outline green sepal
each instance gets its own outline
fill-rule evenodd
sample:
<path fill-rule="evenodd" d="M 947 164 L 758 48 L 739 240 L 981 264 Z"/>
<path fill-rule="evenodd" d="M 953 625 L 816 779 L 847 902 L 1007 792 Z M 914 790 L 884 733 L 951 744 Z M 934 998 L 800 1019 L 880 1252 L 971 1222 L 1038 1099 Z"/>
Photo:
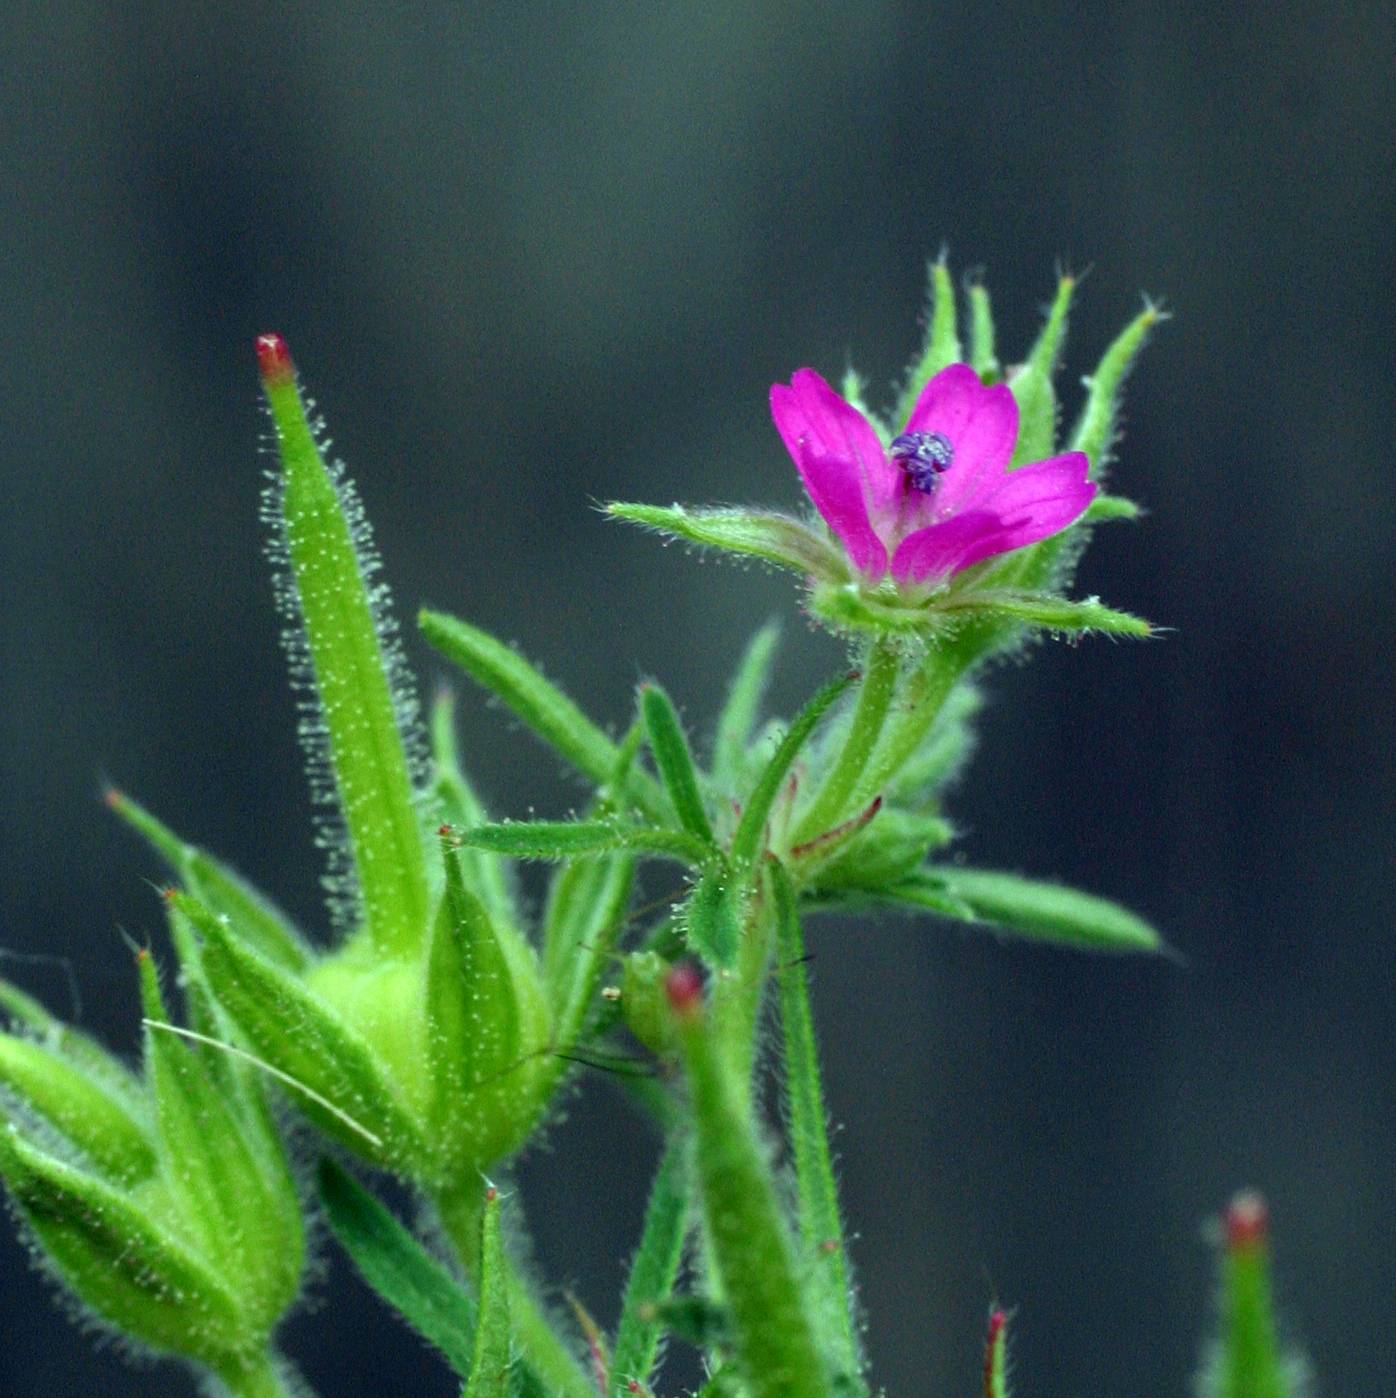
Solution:
<path fill-rule="evenodd" d="M 543 1055 L 551 1041 L 551 1019 L 533 951 L 512 929 L 494 925 L 484 904 L 464 884 L 456 852 L 444 841 L 446 888 L 429 955 L 425 1004 L 427 1057 L 433 1089 L 427 1133 L 440 1160 L 436 1173 L 442 1182 L 494 1162 L 515 1150 L 535 1124 L 544 1104 L 549 1065 Z"/>
<path fill-rule="evenodd" d="M 0 979 L 0 1008 L 13 1024 L 26 1028 L 42 1047 L 105 1085 L 134 1116 L 142 1111 L 143 1091 L 138 1079 L 97 1040 L 52 1015 L 39 1001 L 5 980 Z"/>
<path fill-rule="evenodd" d="M 264 378 L 283 469 L 279 492 L 272 494 L 269 511 L 281 522 L 290 570 L 286 600 L 301 628 L 327 739 L 327 751 L 356 873 L 366 923 L 375 945 L 400 955 L 421 946 L 429 916 L 428 876 L 407 743 L 400 720 L 411 723 L 410 699 L 395 690 L 395 674 L 384 644 L 392 635 L 371 577 L 378 564 L 370 553 L 366 521 L 341 473 L 326 466 L 293 375 Z"/>
<path fill-rule="evenodd" d="M 460 832 L 458 837 L 465 846 L 530 860 L 555 860 L 626 851 L 668 858 L 700 868 L 710 861 L 713 850 L 692 836 L 679 831 L 625 825 L 612 821 L 541 822 L 508 821 Z"/>
<path fill-rule="evenodd" d="M 33 1111 L 79 1149 L 96 1170 L 116 1182 L 130 1185 L 149 1177 L 156 1167 L 155 1147 L 142 1111 L 133 1110 L 138 1087 L 128 1071 L 114 1058 L 97 1074 L 35 1040 L 0 1032 L 0 1086 L 28 1111 Z M 124 1091 L 112 1091 L 112 1082 L 119 1074 L 129 1079 Z"/>
<path fill-rule="evenodd" d="M 483 687 L 498 696 L 515 715 L 575 767 L 598 784 L 609 783 L 622 757 L 619 746 L 579 710 L 575 703 L 511 647 L 478 628 L 441 613 L 423 609 L 418 621 L 424 638 Z M 648 815 L 657 819 L 665 805 L 658 785 L 643 772 L 632 776 L 629 794 Z"/>
<path fill-rule="evenodd" d="M 758 719 L 770 676 L 771 667 L 780 636 L 779 623 L 769 622 L 756 632 L 747 646 L 734 674 L 718 719 L 713 747 L 712 773 L 714 785 L 725 795 L 734 794 L 747 769 L 749 744 Z"/>
<path fill-rule="evenodd" d="M 970 314 L 969 362 L 985 383 L 996 383 L 1001 376 L 1001 367 L 996 353 L 995 333 L 990 296 L 987 287 L 976 279 L 970 283 L 967 290 Z"/>
<path fill-rule="evenodd" d="M 687 945 L 715 969 L 728 971 L 735 963 L 741 936 L 740 889 L 726 866 L 718 866 L 705 873 L 696 886 L 686 908 L 685 924 Z"/>
<path fill-rule="evenodd" d="M 700 1002 L 675 1008 L 675 1029 L 690 1090 L 695 1138 L 695 1163 L 708 1245 L 732 1322 L 734 1349 L 751 1398 L 832 1398 L 833 1390 L 816 1338 L 788 1232 L 762 1146 L 745 1105 L 747 1096 L 733 1074 L 726 1047 L 718 1042 Z"/>
<path fill-rule="evenodd" d="M 1019 408 L 1020 430 L 1009 470 L 1053 456 L 1057 426 L 1057 401 L 1053 381 L 1064 341 L 1069 310 L 1075 285 L 1074 277 L 1062 277 L 1043 328 L 1024 365 L 1009 377 L 1008 382 Z"/>
<path fill-rule="evenodd" d="M 668 1142 L 653 1182 L 639 1246 L 630 1267 L 610 1367 L 612 1398 L 623 1398 L 631 1381 L 649 1386 L 664 1332 L 659 1308 L 669 1302 L 681 1265 L 687 1228 L 691 1187 L 687 1142 L 675 1137 Z"/>
<path fill-rule="evenodd" d="M 500 1200 L 497 1189 L 486 1190 L 482 1220 L 480 1261 L 477 1275 L 480 1297 L 470 1376 L 462 1391 L 462 1398 L 507 1398 L 510 1392 L 511 1346 L 509 1311 L 509 1281 L 502 1240 Z"/>
<path fill-rule="evenodd" d="M 950 365 L 961 361 L 963 356 L 958 335 L 955 290 L 946 261 L 943 256 L 929 266 L 930 307 L 926 337 L 923 349 L 908 371 L 908 378 L 895 414 L 898 429 L 907 422 L 924 387 L 939 372 Z"/>
<path fill-rule="evenodd" d="M 810 861 L 819 871 L 813 876 L 822 888 L 852 888 L 875 889 L 899 882 L 918 869 L 929 853 L 949 843 L 954 837 L 954 827 L 937 815 L 910 811 L 884 805 L 866 825 L 838 847 L 826 864 Z M 801 861 L 801 877 L 809 877 L 805 870 L 806 861 Z"/>
<path fill-rule="evenodd" d="M 759 559 L 801 574 L 840 582 L 851 578 L 847 560 L 826 533 L 798 519 L 777 512 L 735 508 L 694 509 L 677 505 L 668 508 L 641 504 L 613 502 L 605 506 L 609 515 L 698 546 Z"/>
<path fill-rule="evenodd" d="M 1082 518 L 1081 522 L 1087 525 L 1121 520 L 1136 520 L 1143 514 L 1142 507 L 1125 497 L 1098 493 Z"/>
<path fill-rule="evenodd" d="M 138 959 L 145 1026 L 145 1062 L 150 1089 L 156 1105 L 163 1183 L 182 1220 L 183 1230 L 239 1297 L 243 1312 L 269 1332 L 298 1291 L 305 1254 L 302 1219 L 294 1185 L 283 1161 L 279 1170 L 267 1170 L 266 1156 L 247 1141 L 243 1125 L 208 1074 L 203 1061 L 170 1031 L 153 957 L 143 952 Z"/>
<path fill-rule="evenodd" d="M 317 1172 L 318 1191 L 331 1230 L 367 1282 L 419 1335 L 439 1350 L 458 1375 L 467 1379 L 471 1371 L 473 1333 L 476 1328 L 477 1306 L 472 1296 L 375 1197 L 329 1157 L 320 1159 Z"/>
<path fill-rule="evenodd" d="M 218 1369 L 263 1342 L 266 1336 L 251 1326 L 212 1263 L 205 1262 L 179 1233 L 126 1191 L 51 1157 L 10 1129 L 0 1129 L 0 1173 L 23 1217 L 66 1285 L 91 1309 L 139 1342 L 161 1351 L 172 1351 Z"/>
<path fill-rule="evenodd" d="M 281 910 L 233 870 L 197 847 L 182 840 L 160 820 L 121 791 L 108 790 L 105 800 L 112 810 L 151 845 L 188 889 L 214 912 L 236 923 L 242 936 L 273 961 L 292 971 L 303 970 L 312 955 L 301 933 Z"/>
<path fill-rule="evenodd" d="M 237 938 L 233 929 L 188 895 L 175 895 L 174 902 L 188 917 L 200 940 L 202 961 L 211 988 L 256 1054 L 273 1068 L 299 1108 L 323 1131 L 375 1164 L 412 1174 L 411 1166 L 429 1157 L 428 1145 L 413 1118 L 399 1104 L 399 1095 L 366 1041 L 320 996 Z"/>
<path fill-rule="evenodd" d="M 432 705 L 429 730 L 434 771 L 433 790 L 441 820 L 459 830 L 487 822 L 488 814 L 459 761 L 455 735 L 453 694 L 443 688 Z M 495 921 L 517 928 L 520 924 L 507 863 L 502 857 L 464 847 L 460 852 L 461 872 L 466 884 L 486 905 Z"/>
<path fill-rule="evenodd" d="M 1128 325 L 1108 348 L 1093 374 L 1085 380 L 1088 392 L 1086 402 L 1070 439 L 1070 449 L 1084 452 L 1090 460 L 1092 478 L 1101 479 L 1117 434 L 1121 393 L 1124 381 L 1154 327 L 1162 317 L 1161 310 L 1147 302 L 1145 309 Z"/>
<path fill-rule="evenodd" d="M 1146 638 L 1154 634 L 1151 624 L 1142 618 L 1104 606 L 1095 597 L 1076 602 L 1048 593 L 1006 588 L 986 588 L 965 591 L 944 601 L 941 613 L 948 618 L 1014 621 L 1050 631 L 1064 633 L 1097 632 L 1112 635 Z"/>
<path fill-rule="evenodd" d="M 776 800 L 797 757 L 819 723 L 832 706 L 860 676 L 854 672 L 836 678 L 819 691 L 794 720 L 762 772 L 746 802 L 731 847 L 731 861 L 738 878 L 745 878 L 755 866 L 764 848 L 767 824 Z"/>
<path fill-rule="evenodd" d="M 794 889 L 787 871 L 773 859 L 768 866 L 778 932 L 779 981 L 789 1132 L 795 1171 L 800 1241 L 803 1246 L 807 1292 L 811 1295 L 817 1329 L 843 1392 L 866 1395 L 869 1390 L 861 1378 L 863 1363 L 831 1149 L 809 996 L 804 939 Z"/>
<path fill-rule="evenodd" d="M 1033 940 L 1044 941 L 1082 949 L 1134 953 L 1155 953 L 1167 950 L 1157 931 L 1135 914 L 1106 899 L 1057 884 L 1028 879 L 1018 875 L 948 866 L 934 866 L 899 883 L 864 893 L 865 898 L 890 908 L 930 911 L 960 921 L 978 923 Z M 832 901 L 822 889 L 810 896 L 824 907 L 840 901 L 835 890 Z M 861 902 L 856 896 L 842 901 L 850 907 Z"/>

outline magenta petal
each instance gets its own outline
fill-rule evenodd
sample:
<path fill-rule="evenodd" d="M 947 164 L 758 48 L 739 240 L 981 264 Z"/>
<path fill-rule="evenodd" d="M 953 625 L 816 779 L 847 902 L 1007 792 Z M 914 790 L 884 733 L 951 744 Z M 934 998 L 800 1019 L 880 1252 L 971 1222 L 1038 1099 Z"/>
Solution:
<path fill-rule="evenodd" d="M 971 366 L 955 363 L 934 376 L 923 390 L 905 428 L 909 432 L 932 432 L 942 434 L 952 445 L 955 459 L 937 486 L 936 513 L 956 514 L 977 506 L 1008 468 L 1018 434 L 1019 412 L 1011 391 L 1006 385 L 984 386 Z"/>
<path fill-rule="evenodd" d="M 1096 486 L 1087 479 L 1088 460 L 1077 451 L 1024 468 L 1005 477 L 973 509 L 908 536 L 894 554 L 892 572 L 899 585 L 941 580 L 988 558 L 1030 545 L 1060 532 L 1081 517 L 1095 496 Z"/>
<path fill-rule="evenodd" d="M 893 507 L 902 482 L 900 470 L 887 460 L 880 437 L 860 411 L 841 397 L 817 372 L 807 368 L 796 371 L 778 409 L 776 389 L 772 390 L 772 408 L 777 426 L 793 458 L 799 463 L 802 446 L 815 454 L 845 459 L 856 474 L 873 518 Z"/>
<path fill-rule="evenodd" d="M 876 583 L 888 569 L 886 548 L 872 527 L 860 482 L 845 458 L 819 455 L 805 449 L 796 459 L 807 492 L 821 515 L 841 542 L 856 568 Z"/>

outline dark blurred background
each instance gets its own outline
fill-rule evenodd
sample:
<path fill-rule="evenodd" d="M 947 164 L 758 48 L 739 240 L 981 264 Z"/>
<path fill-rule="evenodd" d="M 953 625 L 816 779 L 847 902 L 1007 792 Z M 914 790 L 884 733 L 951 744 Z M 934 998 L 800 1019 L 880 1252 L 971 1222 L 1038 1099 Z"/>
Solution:
<path fill-rule="evenodd" d="M 787 711 L 844 660 L 838 643 L 803 626 L 788 579 L 696 560 L 601 519 L 597 499 L 797 502 L 797 481 L 766 415 L 766 387 L 804 363 L 891 382 L 918 339 L 925 257 L 946 244 L 956 269 L 986 268 L 1008 356 L 1026 347 L 1060 263 L 1089 271 L 1073 322 L 1065 399 L 1147 290 L 1174 311 L 1132 381 L 1116 487 L 1149 505 L 1148 519 L 1100 532 L 1078 586 L 1175 629 L 1153 644 L 1046 646 L 992 675 L 981 752 L 953 807 L 973 862 L 1062 878 L 1134 905 L 1163 928 L 1185 964 L 1084 958 L 912 922 L 830 922 L 814 933 L 816 997 L 876 1376 L 893 1396 L 974 1392 L 982 1319 L 993 1296 L 1016 1306 L 1020 1387 L 1038 1395 L 1184 1394 L 1210 1313 L 1207 1220 L 1243 1184 L 1272 1198 L 1283 1312 L 1332 1394 L 1396 1392 L 1393 1047 L 1391 656 L 1394 8 L 1383 4 L 747 4 L 157 5 L 11 0 L 3 25 L 4 466 L 2 971 L 127 1052 L 136 1048 L 134 972 L 119 931 L 163 945 L 153 860 L 97 803 L 109 776 L 322 928 L 318 863 L 258 522 L 260 414 L 250 340 L 265 328 L 284 332 L 360 486 L 403 614 L 430 601 L 516 640 L 597 715 L 623 722 L 637 678 L 658 675 L 703 728 L 746 634 L 772 614 L 788 620 L 776 701 Z M 544 1271 L 611 1322 L 652 1159 L 607 1082 L 592 1077 L 521 1174 Z M 329 1247 L 312 1309 L 287 1326 L 286 1346 L 324 1395 L 454 1393 L 447 1371 L 387 1317 Z M 189 1394 L 190 1379 L 169 1364 L 136 1373 L 73 1331 L 5 1233 L 0 1392 Z M 566 813 L 579 790 L 529 738 L 465 692 L 461 738 L 499 813 Z M 445 665 L 408 641 L 427 687 Z"/>

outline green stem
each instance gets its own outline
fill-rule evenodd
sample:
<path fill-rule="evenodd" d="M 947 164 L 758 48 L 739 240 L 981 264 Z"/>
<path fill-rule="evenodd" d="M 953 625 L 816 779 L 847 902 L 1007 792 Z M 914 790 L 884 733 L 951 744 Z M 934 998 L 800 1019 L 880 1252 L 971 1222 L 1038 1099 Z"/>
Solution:
<path fill-rule="evenodd" d="M 218 1372 L 218 1377 L 233 1398 L 294 1398 L 296 1391 L 286 1382 L 286 1366 L 271 1350 L 249 1358 L 237 1367 L 229 1367 Z"/>
<path fill-rule="evenodd" d="M 838 757 L 824 784 L 798 824 L 791 843 L 799 845 L 831 829 L 850 814 L 850 800 L 866 770 L 881 737 L 896 687 L 901 660 L 894 646 L 883 636 L 870 642 L 858 701 Z"/>
<path fill-rule="evenodd" d="M 905 686 L 898 717 L 884 732 L 880 743 L 865 765 L 853 790 L 853 805 L 855 809 L 882 793 L 921 746 L 955 685 L 979 655 L 979 649 L 971 645 L 932 650 Z"/>
<path fill-rule="evenodd" d="M 596 1398 L 596 1389 L 566 1342 L 556 1332 L 525 1278 L 520 1275 L 512 1258 L 506 1257 L 509 1313 L 512 1332 L 528 1364 L 549 1393 L 564 1398 Z M 478 1284 L 484 1181 L 480 1180 L 475 1187 L 439 1192 L 433 1199 L 445 1232 L 468 1276 Z"/>
<path fill-rule="evenodd" d="M 731 972 L 714 983 L 712 1012 L 716 1039 L 725 1052 L 734 1083 L 738 1085 L 749 1104 L 752 1078 L 756 1059 L 756 1040 L 769 963 L 775 939 L 775 921 L 769 899 L 759 883 L 749 900 L 743 920 L 736 963 Z"/>

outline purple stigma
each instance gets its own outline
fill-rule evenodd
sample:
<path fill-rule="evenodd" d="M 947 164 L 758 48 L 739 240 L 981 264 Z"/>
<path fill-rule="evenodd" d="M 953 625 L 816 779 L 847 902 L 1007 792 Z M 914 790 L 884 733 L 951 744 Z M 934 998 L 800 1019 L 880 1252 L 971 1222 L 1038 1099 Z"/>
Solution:
<path fill-rule="evenodd" d="M 901 466 L 909 483 L 918 490 L 928 494 L 934 491 L 939 477 L 950 467 L 954 457 L 954 450 L 949 440 L 941 433 L 916 431 L 901 434 L 892 441 L 889 448 L 890 457 Z"/>

